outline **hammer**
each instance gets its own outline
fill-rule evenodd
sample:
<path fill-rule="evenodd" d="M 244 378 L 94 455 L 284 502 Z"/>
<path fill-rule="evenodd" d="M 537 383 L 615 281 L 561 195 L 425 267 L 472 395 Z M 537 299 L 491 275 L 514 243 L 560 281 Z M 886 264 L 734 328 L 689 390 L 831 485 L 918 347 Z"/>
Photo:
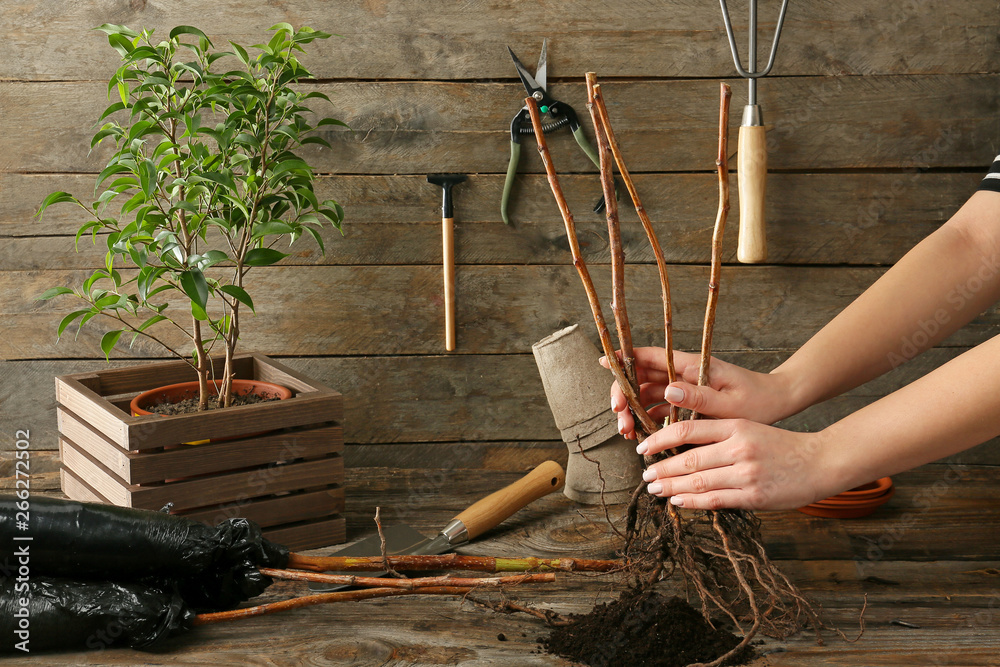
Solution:
<path fill-rule="evenodd" d="M 447 351 L 454 351 L 456 342 L 455 323 L 455 274 L 453 225 L 454 221 L 451 191 L 451 187 L 467 180 L 467 176 L 459 174 L 433 174 L 426 177 L 428 182 L 442 187 L 442 225 L 444 281 L 445 317 L 445 339 Z"/>

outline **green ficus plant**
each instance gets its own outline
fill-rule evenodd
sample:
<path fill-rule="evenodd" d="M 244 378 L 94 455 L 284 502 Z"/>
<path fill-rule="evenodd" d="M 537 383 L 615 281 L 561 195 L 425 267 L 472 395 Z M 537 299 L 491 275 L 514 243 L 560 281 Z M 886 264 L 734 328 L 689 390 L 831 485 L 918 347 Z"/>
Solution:
<path fill-rule="evenodd" d="M 72 295 L 84 306 L 66 315 L 57 326 L 59 337 L 75 322 L 78 328 L 97 316 L 115 321 L 115 327 L 103 335 L 100 346 L 107 357 L 122 335 L 146 336 L 189 364 L 199 375 L 201 410 L 208 404 L 212 354 L 217 344 L 224 348 L 225 366 L 219 385 L 220 404 L 231 404 L 232 361 L 241 331 L 241 313 L 255 308 L 246 279 L 251 268 L 272 265 L 287 255 L 275 247 L 309 235 L 324 252 L 321 230 L 326 224 L 340 229 L 344 211 L 334 200 L 317 200 L 312 167 L 294 152 L 305 144 L 331 145 L 315 132 L 325 125 L 345 125 L 332 117 L 313 122 L 309 102 L 330 99 L 318 92 L 298 92 L 295 85 L 311 76 L 297 58 L 304 45 L 331 35 L 282 23 L 272 26 L 270 41 L 247 49 L 230 41 L 232 51 L 218 51 L 202 31 L 186 25 L 172 29 L 167 40 L 154 42 L 151 30 L 138 33 L 118 24 L 99 26 L 123 61 L 108 85 L 109 99 L 119 98 L 102 113 L 92 146 L 114 140 L 115 152 L 97 178 L 93 203 L 64 192 L 53 192 L 40 204 L 39 216 L 52 204 L 72 203 L 86 211 L 88 219 L 76 232 L 76 243 L 89 232 L 95 244 L 102 234 L 107 246 L 104 267 L 93 272 L 77 287 L 54 287 L 38 299 Z M 191 346 L 172 344 L 163 330 L 180 330 Z M 220 61 L 236 68 L 221 72 Z"/>

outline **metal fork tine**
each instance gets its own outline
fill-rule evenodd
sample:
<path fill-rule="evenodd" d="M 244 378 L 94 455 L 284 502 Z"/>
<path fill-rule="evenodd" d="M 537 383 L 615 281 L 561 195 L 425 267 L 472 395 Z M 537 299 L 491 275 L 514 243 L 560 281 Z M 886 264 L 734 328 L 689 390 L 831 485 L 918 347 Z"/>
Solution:
<path fill-rule="evenodd" d="M 727 35 L 735 67 L 742 78 L 753 79 L 762 77 L 768 74 L 773 66 L 787 8 L 788 0 L 783 0 L 781 7 L 767 64 L 763 70 L 756 69 L 756 39 L 756 25 L 751 25 L 750 30 L 750 38 L 751 48 L 753 52 L 750 57 L 749 70 L 743 67 L 727 5 L 726 0 L 720 0 Z M 751 0 L 752 10 L 756 10 L 756 0 Z"/>

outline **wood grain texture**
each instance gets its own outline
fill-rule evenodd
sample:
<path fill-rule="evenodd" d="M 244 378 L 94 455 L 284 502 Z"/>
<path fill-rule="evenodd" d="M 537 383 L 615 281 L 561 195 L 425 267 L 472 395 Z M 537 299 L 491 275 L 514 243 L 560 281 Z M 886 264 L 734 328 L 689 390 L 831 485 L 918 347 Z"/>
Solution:
<path fill-rule="evenodd" d="M 951 216 L 979 184 L 982 174 L 904 172 L 877 174 L 835 173 L 769 173 L 767 215 L 770 262 L 782 264 L 890 264 Z M 324 233 L 326 255 L 304 240 L 292 246 L 282 265 L 354 265 L 441 264 L 438 212 L 440 195 L 422 176 L 374 175 L 322 177 L 317 188 L 321 196 L 335 198 L 348 211 L 342 234 L 332 229 Z M 565 264 L 568 260 L 568 248 L 560 216 L 542 175 L 526 174 L 518 177 L 510 206 L 513 229 L 499 222 L 499 204 L 504 176 L 481 174 L 473 175 L 454 192 L 456 211 L 456 261 L 461 264 Z M 82 240 L 76 252 L 72 236 L 86 218 L 71 206 L 52 206 L 41 220 L 32 217 L 36 205 L 50 192 L 62 189 L 87 197 L 95 178 L 81 174 L 0 174 L 0 236 L 7 236 L 0 245 L 0 266 L 7 270 L 40 270 L 53 267 L 88 268 L 103 266 L 103 243 Z M 710 255 L 711 225 L 717 203 L 717 178 L 710 174 L 655 174 L 637 174 L 634 179 L 662 243 L 669 263 L 707 263 Z M 591 210 L 600 189 L 595 175 L 568 175 L 560 179 L 576 221 L 587 263 L 609 263 L 606 222 Z M 653 257 L 632 206 L 621 202 L 623 246 L 629 263 L 652 263 Z M 735 263 L 736 225 L 731 226 L 726 238 L 724 260 Z M 735 180 L 731 187 L 734 209 L 738 202 Z"/>
<path fill-rule="evenodd" d="M 241 343 L 243 350 L 266 350 L 272 355 L 433 354 L 440 352 L 440 333 L 443 323 L 440 267 L 426 266 L 314 267 L 270 267 L 255 271 L 247 282 L 259 314 L 247 319 Z M 715 339 L 718 350 L 795 349 L 879 278 L 883 269 L 863 267 L 821 267 L 741 266 L 723 268 Z M 534 342 L 572 323 L 590 321 L 586 297 L 572 266 L 476 266 L 463 266 L 457 277 L 457 327 L 461 342 L 455 354 L 525 353 Z M 32 299 L 53 285 L 80 285 L 87 273 L 54 270 L 34 272 L 0 272 L 0 315 L 13 332 L 0 340 L 0 357 L 9 360 L 92 356 L 109 324 L 94 319 L 76 336 L 74 327 L 57 343 L 53 332 L 61 318 L 81 306 L 70 295 L 41 303 Z M 699 345 L 707 268 L 679 265 L 669 268 L 675 307 L 675 346 L 692 350 Z M 659 290 L 654 265 L 628 266 L 626 285 L 636 345 L 661 344 Z M 975 345 L 994 334 L 1000 313 L 994 305 L 944 343 L 949 346 Z M 131 337 L 123 336 L 114 350 L 115 357 L 165 355 L 158 346 L 141 337 L 129 348 Z M 600 294 L 610 294 L 609 271 L 595 271 L 595 283 Z M 163 329 L 163 338 L 184 349 L 183 336 Z M 950 300 L 939 307 L 950 313 L 955 305 Z M 922 335 L 919 320 L 911 337 Z M 900 352 L 905 354 L 906 340 L 900 340 Z"/>
<path fill-rule="evenodd" d="M 543 38 L 549 38 L 549 59 L 552 76 L 580 76 L 589 68 L 604 76 L 726 76 L 734 71 L 719 8 L 711 3 L 672 2 L 665 5 L 629 0 L 612 5 L 581 0 L 522 3 L 514 0 L 441 6 L 407 0 L 352 2 L 293 0 L 264 5 L 248 0 L 225 0 L 207 5 L 196 0 L 176 0 L 164 3 L 116 0 L 82 4 L 41 1 L 12 0 L 3 4 L 0 57 L 7 77 L 20 80 L 93 79 L 116 66 L 117 58 L 102 35 L 89 29 L 108 22 L 155 29 L 159 36 L 177 24 L 194 23 L 206 30 L 221 47 L 230 39 L 246 45 L 261 42 L 264 28 L 280 21 L 307 25 L 343 36 L 312 45 L 306 63 L 319 78 L 421 79 L 511 78 L 514 74 L 504 46 L 510 44 L 526 63 L 533 64 Z M 902 4 L 849 1 L 834 3 L 824 2 L 795 4 L 786 17 L 775 75 L 925 73 L 996 71 L 998 21 L 995 3 L 990 0 Z M 760 11 L 760 42 L 769 46 L 778 10 L 765 4 Z M 746 19 L 735 5 L 732 17 L 742 45 L 746 43 Z"/>
<path fill-rule="evenodd" d="M 761 100 L 766 102 L 770 169 L 895 168 L 935 166 L 984 168 L 994 155 L 990 147 L 1000 129 L 995 110 L 1000 102 L 999 74 L 862 77 L 802 77 L 763 79 L 760 85 Z M 354 130 L 323 131 L 333 147 L 301 151 L 319 173 L 505 173 L 509 156 L 509 133 L 505 131 L 524 98 L 521 84 L 381 81 L 320 84 L 316 89 L 332 97 L 333 107 L 316 111 L 336 115 Z M 97 172 L 107 162 L 111 146 L 90 150 L 91 124 L 108 104 L 106 86 L 100 83 L 0 83 L 0 136 L 6 137 L 0 172 Z M 708 171 L 713 168 L 717 118 L 705 102 L 718 85 L 715 81 L 641 80 L 603 83 L 616 132 L 633 171 Z M 593 165 L 567 133 L 554 133 L 549 145 L 559 172 L 593 172 Z M 552 84 L 550 93 L 582 109 L 585 97 L 582 83 Z M 523 151 L 521 172 L 542 173 L 541 163 L 534 151 Z M 879 114 L 871 113 L 871 104 L 878 104 Z M 738 125 L 738 114 L 734 114 L 732 130 Z"/>

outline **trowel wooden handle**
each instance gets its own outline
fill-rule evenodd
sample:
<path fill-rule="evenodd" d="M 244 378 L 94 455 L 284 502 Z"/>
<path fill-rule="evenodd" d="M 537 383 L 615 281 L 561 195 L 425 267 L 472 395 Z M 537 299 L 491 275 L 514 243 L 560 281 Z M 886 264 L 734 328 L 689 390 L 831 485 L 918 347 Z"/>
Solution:
<path fill-rule="evenodd" d="M 766 131 L 765 126 L 741 126 L 739 130 L 738 168 L 738 186 L 740 205 L 739 231 L 737 257 L 741 263 L 763 263 L 767 257 L 765 215 L 765 198 L 767 166 Z"/>
<path fill-rule="evenodd" d="M 554 461 L 549 460 L 542 463 L 522 478 L 506 487 L 480 500 L 465 510 L 455 518 L 465 524 L 470 539 L 473 539 L 490 529 L 498 525 L 506 519 L 535 500 L 562 488 L 565 480 L 565 473 L 561 466 Z"/>
<path fill-rule="evenodd" d="M 456 346 L 455 319 L 455 271 L 454 248 L 454 218 L 442 218 L 444 282 L 445 334 L 446 351 L 453 351 Z"/>

